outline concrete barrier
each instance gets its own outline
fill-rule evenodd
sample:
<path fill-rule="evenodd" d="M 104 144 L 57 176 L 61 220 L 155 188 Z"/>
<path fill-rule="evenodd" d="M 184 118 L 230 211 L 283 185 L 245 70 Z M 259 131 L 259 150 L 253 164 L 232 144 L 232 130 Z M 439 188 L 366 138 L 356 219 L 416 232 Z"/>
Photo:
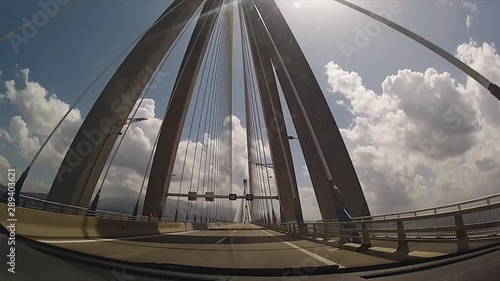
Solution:
<path fill-rule="evenodd" d="M 219 228 L 233 224 L 236 224 L 234 223 L 229 223 L 217 222 L 213 223 L 203 222 L 197 222 L 195 223 L 191 223 L 193 229 L 198 230 L 202 230 Z"/>
<path fill-rule="evenodd" d="M 123 220 L 119 220 L 82 216 L 63 214 L 31 209 L 20 207 L 16 207 L 16 235 L 34 238 L 112 238 L 159 234 L 164 233 L 181 232 L 194 229 L 192 223 L 156 222 L 147 222 Z M 5 227 L 10 223 L 7 219 L 8 208 L 6 204 L 0 204 L 0 223 Z"/>

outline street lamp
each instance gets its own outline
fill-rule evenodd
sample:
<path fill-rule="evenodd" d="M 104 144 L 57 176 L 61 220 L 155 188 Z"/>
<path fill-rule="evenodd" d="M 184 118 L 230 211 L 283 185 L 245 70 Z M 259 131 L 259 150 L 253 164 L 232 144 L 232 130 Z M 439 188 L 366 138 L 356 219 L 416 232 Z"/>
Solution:
<path fill-rule="evenodd" d="M 148 120 L 148 119 L 144 117 L 140 117 L 138 118 L 129 118 L 127 119 L 130 124 L 139 122 L 143 121 Z"/>
<path fill-rule="evenodd" d="M 100 187 L 87 211 L 87 215 L 94 215 L 100 198 L 100 193 L 101 193 L 104 182 L 105 179 L 108 173 L 115 156 L 116 156 L 118 149 L 116 149 L 112 157 L 105 173 L 102 181 Z M 121 122 L 114 123 L 106 137 L 104 141 L 105 144 L 106 142 L 109 137 L 110 136 L 115 135 L 120 136 L 124 134 L 120 131 L 113 133 L 114 128 L 116 127 L 126 125 L 127 121 L 131 123 L 128 124 L 136 123 L 142 121 L 147 120 L 147 118 L 143 118 L 142 117 L 138 118 L 128 118 L 126 122 L 121 123 Z M 119 148 L 119 146 L 123 140 L 123 137 L 122 139 L 118 145 Z M 137 211 L 135 208 L 134 210 L 137 215 Z M 122 122 L 122 119 L 118 120 Z"/>

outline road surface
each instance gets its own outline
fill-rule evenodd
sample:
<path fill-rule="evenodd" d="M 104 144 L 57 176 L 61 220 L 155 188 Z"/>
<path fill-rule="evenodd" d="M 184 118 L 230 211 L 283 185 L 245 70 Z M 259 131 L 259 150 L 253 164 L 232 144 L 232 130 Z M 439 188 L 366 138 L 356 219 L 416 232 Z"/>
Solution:
<path fill-rule="evenodd" d="M 72 250 L 119 260 L 137 262 L 149 262 L 224 268 L 271 268 L 325 266 L 337 266 L 341 268 L 391 263 L 397 261 L 390 258 L 358 253 L 333 247 L 270 230 L 251 224 L 233 224 L 222 228 L 203 230 L 197 230 L 179 233 L 144 236 L 122 239 L 90 239 L 68 240 L 37 240 L 47 243 Z"/>

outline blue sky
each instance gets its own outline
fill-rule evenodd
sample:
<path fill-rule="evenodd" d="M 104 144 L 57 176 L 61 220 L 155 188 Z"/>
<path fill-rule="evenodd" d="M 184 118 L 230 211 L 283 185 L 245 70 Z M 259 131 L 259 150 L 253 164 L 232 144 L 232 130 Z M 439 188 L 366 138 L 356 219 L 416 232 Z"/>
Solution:
<path fill-rule="evenodd" d="M 33 27 L 39 31 L 27 44 L 20 44 L 17 54 L 7 38 L 0 46 L 1 59 L 0 64 L 3 80 L 14 79 L 17 69 L 30 67 L 32 81 L 37 81 L 66 101 L 71 101 L 82 92 L 105 66 L 151 24 L 171 2 L 166 0 L 147 0 L 103 1 L 84 0 L 60 6 L 64 9 L 49 19 L 47 25 L 41 28 Z M 405 68 L 424 70 L 429 67 L 454 73 L 460 73 L 433 54 L 392 30 L 383 26 L 379 36 L 372 38 L 369 47 L 362 49 L 361 53 L 353 55 L 349 63 L 338 49 L 340 42 L 353 43 L 356 27 L 363 29 L 369 18 L 332 1 L 278 1 L 282 10 L 318 78 L 321 85 L 328 87 L 324 78 L 324 65 L 331 60 L 359 73 L 370 88 L 376 89 L 387 75 Z M 494 1 L 476 1 L 478 14 L 474 16 L 472 31 L 466 32 L 465 19 L 471 12 L 461 7 L 459 0 L 448 0 L 456 3 L 453 7 L 437 1 L 402 1 L 403 11 L 392 19 L 451 52 L 461 43 L 468 41 L 470 37 L 479 42 L 499 42 L 500 36 L 492 27 L 499 25 L 495 14 L 500 4 Z M 4 2 L 0 14 L 0 34 L 5 35 L 23 24 L 22 18 L 32 19 L 35 13 L 42 10 L 37 1 L 19 1 L 9 0 Z M 360 5 L 375 12 L 387 9 L 388 1 L 354 1 Z M 113 72 L 112 67 L 95 87 L 93 99 Z M 91 103 L 91 96 L 78 107 L 85 112 Z M 6 107 L 7 115 L 3 110 L 1 122 L 6 122 L 11 114 Z M 338 122 L 348 126 L 350 117 L 347 116 Z M 302 3 L 298 9 L 294 3 Z M 32 31 L 27 27 L 27 34 Z"/>
<path fill-rule="evenodd" d="M 17 53 L 8 38 L 0 42 L 0 93 L 6 91 L 2 83 L 11 79 L 21 84 L 20 69 L 30 68 L 29 80 L 36 82 L 63 101 L 71 104 L 110 62 L 154 22 L 171 1 L 161 0 L 132 0 L 110 1 L 83 0 L 61 6 L 61 10 L 42 27 L 36 33 L 26 44 L 19 44 Z M 463 85 L 467 80 L 465 75 L 429 51 L 385 26 L 381 27 L 379 34 L 370 38 L 369 44 L 358 52 L 347 58 L 340 48 L 342 43 L 353 45 L 357 29 L 363 30 L 374 21 L 333 1 L 292 1 L 277 1 L 282 11 L 304 52 L 323 90 L 338 124 L 345 129 L 353 125 L 353 114 L 348 107 L 336 103 L 340 100 L 347 100 L 342 95 L 329 93 L 330 86 L 325 66 L 332 61 L 346 71 L 355 71 L 362 77 L 364 86 L 378 93 L 382 91 L 381 84 L 387 76 L 394 75 L 400 70 L 407 69 L 423 73 L 428 68 L 435 68 L 439 73 L 448 72 Z M 480 44 L 485 42 L 500 46 L 500 35 L 495 28 L 500 25 L 499 13 L 500 1 L 478 1 L 443 0 L 439 1 L 399 1 L 402 12 L 391 15 L 393 20 L 426 38 L 454 54 L 458 46 L 472 39 Z M 25 1 L 7 0 L 0 3 L 0 38 L 23 25 L 23 18 L 32 19 L 34 14 L 42 10 L 39 1 Z M 150 93 L 150 97 L 156 101 L 156 117 L 162 117 L 182 52 L 173 52 L 164 69 L 168 74 L 160 86 Z M 242 98 L 241 68 L 237 59 L 241 52 L 236 48 L 234 66 L 234 115 L 244 122 Z M 119 64 L 115 63 L 96 84 L 88 95 L 78 106 L 84 116 Z M 14 166 L 22 170 L 27 163 L 26 159 L 21 159 L 11 144 L 0 138 L 0 153 Z M 12 117 L 19 114 L 14 106 L 7 101 L 0 101 L 0 128 L 8 128 Z M 297 144 L 291 143 L 300 186 L 310 186 L 309 180 L 303 173 L 304 162 Z M 389 1 L 352 1 L 376 13 L 388 9 Z M 466 22 L 468 14 L 471 18 L 471 26 L 467 29 Z M 288 122 L 289 134 L 294 135 L 293 126 Z M 29 31 L 29 27 L 16 33 L 20 36 Z M 178 44 L 185 44 L 186 39 Z"/>

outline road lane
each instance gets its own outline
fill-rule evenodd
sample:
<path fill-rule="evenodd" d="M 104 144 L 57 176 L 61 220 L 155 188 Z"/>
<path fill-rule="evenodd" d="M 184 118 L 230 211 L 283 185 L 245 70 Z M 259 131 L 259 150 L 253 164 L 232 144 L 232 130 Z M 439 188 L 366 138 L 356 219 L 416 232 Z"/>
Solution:
<path fill-rule="evenodd" d="M 261 229 L 264 233 L 272 237 L 274 237 L 284 243 L 293 248 L 298 250 L 303 253 L 329 266 L 336 265 L 340 268 L 345 268 L 345 266 L 343 266 L 325 258 L 318 255 L 302 248 L 292 243 L 285 241 L 284 241 L 270 233 L 266 231 Z"/>
<path fill-rule="evenodd" d="M 133 237 L 125 239 L 88 239 L 89 241 L 81 239 L 75 241 L 67 240 L 40 240 L 64 248 L 114 259 L 136 262 L 148 262 L 226 268 L 273 268 L 296 267 L 312 267 L 330 265 L 338 265 L 342 267 L 350 267 L 393 262 L 393 260 L 361 254 L 328 246 L 311 241 L 270 230 L 266 230 L 252 224 L 234 224 L 228 226 L 212 229 L 149 236 Z"/>

